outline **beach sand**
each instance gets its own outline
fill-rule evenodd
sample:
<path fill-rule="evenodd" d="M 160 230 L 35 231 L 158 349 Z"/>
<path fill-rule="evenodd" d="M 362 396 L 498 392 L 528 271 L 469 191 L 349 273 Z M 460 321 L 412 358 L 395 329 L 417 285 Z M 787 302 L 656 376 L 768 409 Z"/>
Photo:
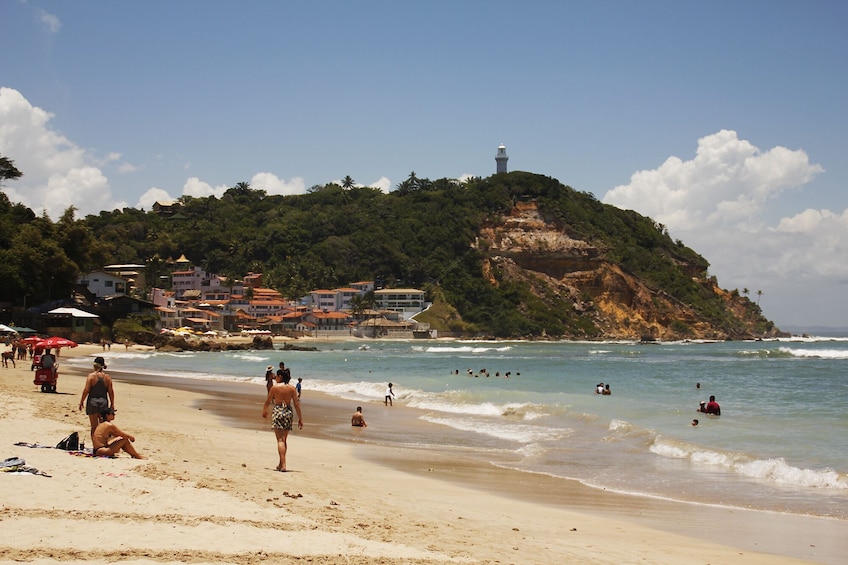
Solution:
<path fill-rule="evenodd" d="M 848 542 L 845 521 L 685 504 L 605 492 L 564 480 L 499 469 L 458 454 L 386 447 L 367 442 L 367 434 L 377 426 L 420 425 L 404 415 L 402 405 L 388 410 L 379 402 L 366 406 L 367 429 L 351 429 L 349 438 L 338 438 L 339 426 L 345 426 L 354 408 L 350 403 L 304 391 L 304 430 L 289 435 L 288 473 L 275 472 L 276 444 L 268 422 L 260 418 L 265 387 L 249 384 L 178 383 L 176 388 L 129 382 L 131 376 L 109 369 L 115 380 L 117 424 L 136 437 L 135 446 L 146 459 L 136 461 L 125 454 L 113 459 L 78 456 L 60 450 L 14 446 L 17 441 L 51 446 L 74 430 L 90 445 L 87 416 L 77 410 L 85 374 L 62 369 L 62 358 L 104 354 L 99 346 L 85 345 L 61 352 L 58 394 L 44 394 L 33 384 L 29 361 L 0 370 L 0 459 L 17 456 L 50 477 L 26 473 L 1 473 L 0 562 L 243 563 L 381 564 L 502 563 L 529 564 L 564 563 L 773 564 L 842 562 Z"/>

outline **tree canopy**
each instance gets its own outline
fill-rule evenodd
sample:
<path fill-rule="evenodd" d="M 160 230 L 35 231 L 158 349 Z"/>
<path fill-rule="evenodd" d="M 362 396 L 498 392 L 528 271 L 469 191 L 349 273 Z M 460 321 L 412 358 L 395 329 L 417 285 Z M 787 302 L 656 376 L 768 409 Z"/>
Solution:
<path fill-rule="evenodd" d="M 338 288 L 357 281 L 380 280 L 390 287 L 419 287 L 431 293 L 437 288 L 470 328 L 500 336 L 576 334 L 592 335 L 592 325 L 575 313 L 571 304 L 558 299 L 544 300 L 519 283 L 490 284 L 481 273 L 482 253 L 473 245 L 484 222 L 507 214 L 518 200 L 534 200 L 543 214 L 573 237 L 592 241 L 611 261 L 716 321 L 727 315 L 716 299 L 691 279 L 694 272 L 705 274 L 709 263 L 681 242 L 672 241 L 663 227 L 647 217 L 600 203 L 593 195 L 574 190 L 549 177 L 519 171 L 461 182 L 445 178 L 432 180 L 412 174 L 391 193 L 356 185 L 348 175 L 342 183 L 312 187 L 306 195 L 272 196 L 242 181 L 219 197 L 181 197 L 181 213 L 170 215 L 130 208 L 102 212 L 78 220 L 72 207 L 56 223 L 0 196 L 0 300 L 20 303 L 24 295 L 31 295 L 30 304 L 68 294 L 77 276 L 111 263 L 142 263 L 148 266 L 152 283 L 168 268 L 167 261 L 183 255 L 209 272 L 238 278 L 250 272 L 263 272 L 265 284 L 293 299 L 317 288 Z"/>

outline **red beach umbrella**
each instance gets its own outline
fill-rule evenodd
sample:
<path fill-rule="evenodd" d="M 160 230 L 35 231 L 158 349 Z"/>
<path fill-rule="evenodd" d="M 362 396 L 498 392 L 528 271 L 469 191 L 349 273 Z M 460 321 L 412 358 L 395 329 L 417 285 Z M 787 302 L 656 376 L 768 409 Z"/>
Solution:
<path fill-rule="evenodd" d="M 29 336 L 31 337 L 27 337 L 20 340 L 19 341 L 26 344 L 35 344 L 40 342 L 44 339 L 36 336 Z"/>
<path fill-rule="evenodd" d="M 57 336 L 53 336 L 43 340 L 38 344 L 46 348 L 77 347 L 78 345 L 77 343 L 69 339 Z"/>

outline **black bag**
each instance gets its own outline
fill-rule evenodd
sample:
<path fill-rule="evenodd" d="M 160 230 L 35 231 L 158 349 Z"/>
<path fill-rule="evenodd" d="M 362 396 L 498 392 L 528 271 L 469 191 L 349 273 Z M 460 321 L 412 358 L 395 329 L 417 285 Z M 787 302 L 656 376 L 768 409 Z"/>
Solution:
<path fill-rule="evenodd" d="M 59 449 L 71 451 L 75 451 L 79 450 L 79 439 L 78 432 L 74 432 L 59 442 L 56 446 L 57 449 Z"/>

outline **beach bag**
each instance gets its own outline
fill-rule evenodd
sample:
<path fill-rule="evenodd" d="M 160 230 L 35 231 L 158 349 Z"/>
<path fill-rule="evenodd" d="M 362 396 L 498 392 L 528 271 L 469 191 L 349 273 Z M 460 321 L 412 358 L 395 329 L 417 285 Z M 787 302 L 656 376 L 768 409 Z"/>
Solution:
<path fill-rule="evenodd" d="M 79 450 L 79 439 L 78 432 L 74 432 L 59 442 L 56 446 L 57 449 L 59 449 L 71 451 L 75 451 Z"/>

